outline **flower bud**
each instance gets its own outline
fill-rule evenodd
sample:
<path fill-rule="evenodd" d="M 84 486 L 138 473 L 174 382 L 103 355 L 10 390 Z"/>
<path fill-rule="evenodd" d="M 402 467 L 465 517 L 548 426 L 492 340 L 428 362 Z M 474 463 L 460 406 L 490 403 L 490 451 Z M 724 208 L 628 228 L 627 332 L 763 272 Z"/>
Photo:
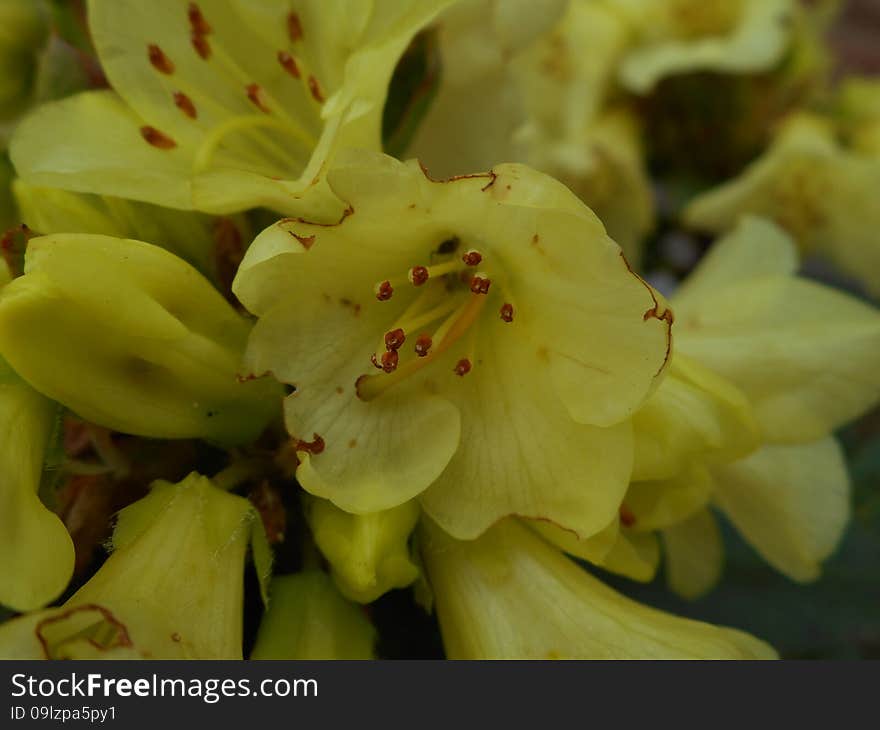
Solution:
<path fill-rule="evenodd" d="M 38 495 L 46 448 L 56 425 L 57 407 L 25 383 L 0 358 L 0 429 L 3 435 L 0 441 L 0 556 L 0 604 L 21 611 L 36 609 L 52 601 L 63 591 L 71 577 L 74 565 L 74 547 L 69 534 L 59 518 L 43 505 Z"/>
<path fill-rule="evenodd" d="M 328 500 L 309 498 L 306 513 L 316 544 L 331 566 L 333 577 L 341 593 L 349 599 L 363 603 L 372 602 L 389 590 L 410 585 L 419 576 L 419 570 L 411 559 L 408 540 L 419 518 L 419 507 L 414 500 L 388 510 L 358 515 L 345 512 Z"/>
<path fill-rule="evenodd" d="M 308 571 L 297 574 L 273 578 L 270 589 L 271 605 L 262 620 L 251 659 L 294 660 L 373 659 L 376 632 L 360 608 L 342 597 L 327 574 L 319 571 Z"/>
<path fill-rule="evenodd" d="M 248 543 L 254 538 L 256 547 L 262 532 L 255 512 L 247 500 L 217 489 L 210 480 L 193 472 L 180 483 L 155 482 L 149 495 L 121 511 L 113 538 L 113 553 L 97 573 L 61 607 L 32 613 L 0 625 L 0 658 L 36 659 L 137 658 L 166 659 L 241 659 L 243 611 L 243 570 Z"/>
<path fill-rule="evenodd" d="M 429 580 L 432 586 L 447 655 L 453 659 L 540 659 L 563 658 L 606 659 L 648 658 L 724 658 L 772 658 L 776 655 L 767 644 L 744 633 L 670 615 L 639 604 L 613 591 L 515 520 L 505 520 L 474 541 L 456 541 L 426 521 L 422 549 Z"/>
<path fill-rule="evenodd" d="M 236 377 L 249 326 L 194 268 L 161 248 L 142 242 L 96 235 L 53 235 L 30 240 L 25 260 L 25 274 L 6 286 L 0 298 L 0 348 L 16 371 L 38 390 L 63 404 L 88 421 L 121 432 L 150 437 L 171 438 L 201 437 L 223 443 L 238 443 L 254 439 L 280 407 L 279 386 L 266 377 L 243 383 Z"/>

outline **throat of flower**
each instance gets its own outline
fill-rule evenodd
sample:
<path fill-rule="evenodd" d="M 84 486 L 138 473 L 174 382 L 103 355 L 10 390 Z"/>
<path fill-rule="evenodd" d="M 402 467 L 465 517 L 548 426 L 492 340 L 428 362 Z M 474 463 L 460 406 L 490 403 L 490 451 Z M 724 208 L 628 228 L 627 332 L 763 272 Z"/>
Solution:
<path fill-rule="evenodd" d="M 416 348 L 418 356 L 397 367 L 396 362 L 396 350 L 390 350 L 386 355 L 393 352 L 395 367 L 389 372 L 361 376 L 357 381 L 356 386 L 357 395 L 361 400 L 370 401 L 419 372 L 439 358 L 464 337 L 475 323 L 486 304 L 487 298 L 485 294 L 470 293 L 443 323 L 428 341 L 426 347 L 419 349 L 422 338 L 417 341 Z M 441 305 L 419 316 L 414 319 L 419 321 L 440 310 Z M 410 331 L 415 330 L 410 323 Z"/>

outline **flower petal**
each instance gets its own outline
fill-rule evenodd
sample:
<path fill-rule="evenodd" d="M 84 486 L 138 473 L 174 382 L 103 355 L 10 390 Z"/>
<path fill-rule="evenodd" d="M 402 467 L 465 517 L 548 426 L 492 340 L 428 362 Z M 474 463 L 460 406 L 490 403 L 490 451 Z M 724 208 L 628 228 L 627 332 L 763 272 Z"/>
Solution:
<path fill-rule="evenodd" d="M 436 527 L 426 524 L 422 549 L 434 595 L 447 655 L 453 659 L 524 659 L 575 658 L 590 659 L 775 658 L 775 652 L 764 643 L 742 632 L 680 618 L 639 604 L 611 590 L 515 520 L 504 521 L 475 541 L 457 542 Z"/>
<path fill-rule="evenodd" d="M 849 520 L 850 512 L 849 480 L 842 452 L 835 439 L 829 437 L 817 442 L 792 446 L 768 446 L 744 460 L 713 469 L 718 503 L 741 533 L 770 564 L 794 580 L 805 582 L 819 578 L 821 564 L 835 549 Z"/>
<path fill-rule="evenodd" d="M 720 579 L 723 567 L 723 544 L 716 520 L 708 508 L 698 512 L 685 521 L 672 525 L 662 531 L 662 536 L 667 584 L 672 591 L 684 598 L 691 600 L 698 598 L 711 590 Z"/>

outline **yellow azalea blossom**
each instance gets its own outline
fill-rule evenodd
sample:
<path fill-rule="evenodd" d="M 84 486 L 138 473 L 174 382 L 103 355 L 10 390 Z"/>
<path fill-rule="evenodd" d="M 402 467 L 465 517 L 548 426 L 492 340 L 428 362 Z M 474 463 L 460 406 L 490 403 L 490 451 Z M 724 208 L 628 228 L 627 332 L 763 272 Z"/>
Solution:
<path fill-rule="evenodd" d="M 287 214 L 303 213 L 331 215 L 337 206 L 320 181 L 327 162 L 338 147 L 353 146 L 379 149 L 382 108 L 393 68 L 413 34 L 450 0 L 350 2 L 343 0 L 273 0 L 257 3 L 246 0 L 158 0 L 148 3 L 131 0 L 89 0 L 89 26 L 102 66 L 114 90 L 87 92 L 40 108 L 18 128 L 10 150 L 19 174 L 29 183 L 105 195 L 114 195 L 171 207 L 225 213 L 263 205 Z"/>
<path fill-rule="evenodd" d="M 707 505 L 715 503 L 769 563 L 796 581 L 813 580 L 841 537 L 849 516 L 849 482 L 839 447 L 828 434 L 880 401 L 880 313 L 851 297 L 795 276 L 798 263 L 794 245 L 779 228 L 758 219 L 745 219 L 732 234 L 719 241 L 670 301 L 676 312 L 676 347 L 667 378 L 634 417 L 635 453 L 632 480 L 620 510 L 603 532 L 584 541 L 551 525 L 536 525 L 539 532 L 566 552 L 636 580 L 652 580 L 659 564 L 655 533 L 662 537 L 670 586 L 690 598 L 709 590 L 720 575 L 723 552 L 717 527 Z"/>
<path fill-rule="evenodd" d="M 456 538 L 475 537 L 500 518 L 513 513 L 555 521 L 586 537 L 606 526 L 617 509 L 631 472 L 632 438 L 629 418 L 660 382 L 671 347 L 671 314 L 660 296 L 633 273 L 594 215 L 563 184 L 520 165 L 502 165 L 487 173 L 443 181 L 431 181 L 416 164 L 364 153 L 329 174 L 330 187 L 349 205 L 349 212 L 336 226 L 315 225 L 299 219 L 284 220 L 264 231 L 250 248 L 232 289 L 259 319 L 248 346 L 247 362 L 254 376 L 269 372 L 296 389 L 286 402 L 287 427 L 299 447 L 298 479 L 306 490 L 356 514 L 389 509 L 419 495 L 423 508 Z"/>
<path fill-rule="evenodd" d="M 724 0 L 720 2 L 707 2 L 703 0 L 607 0 L 610 7 L 621 13 L 630 23 L 634 37 L 620 67 L 620 82 L 630 91 L 640 94 L 650 91 L 655 84 L 664 77 L 698 71 L 711 71 L 725 73 L 752 73 L 769 70 L 781 61 L 789 45 L 797 8 L 796 0 Z"/>
<path fill-rule="evenodd" d="M 267 579 L 267 547 L 258 517 L 248 501 L 217 489 L 208 479 L 193 473 L 179 484 L 157 481 L 148 496 L 121 511 L 114 533 L 112 554 L 98 572 L 61 607 L 30 613 L 0 625 L 0 659 L 109 659 L 132 658 L 169 659 L 241 659 L 242 647 L 244 564 L 249 542 L 254 541 L 254 552 L 263 581 Z"/>
<path fill-rule="evenodd" d="M 419 577 L 419 570 L 411 559 L 408 541 L 421 513 L 418 505 L 414 500 L 385 511 L 358 515 L 347 513 L 326 500 L 310 497 L 306 503 L 306 518 L 317 546 L 331 566 L 333 579 L 342 595 L 351 600 L 363 603 L 370 603 L 391 589 L 407 587 Z"/>
<path fill-rule="evenodd" d="M 64 405 L 88 421 L 118 431 L 138 435 L 169 438 L 201 437 L 225 443 L 245 442 L 256 437 L 279 410 L 280 389 L 267 380 L 243 382 L 238 373 L 250 326 L 194 268 L 165 250 L 143 242 L 97 235 L 65 234 L 31 239 L 27 249 L 24 275 L 12 281 L 0 292 L 0 351 L 18 373 L 37 390 Z"/>
<path fill-rule="evenodd" d="M 243 254 L 251 232 L 243 216 L 217 218 L 195 212 L 179 211 L 111 196 L 90 195 L 31 185 L 16 179 L 11 185 L 20 218 L 32 230 L 41 234 L 88 233 L 147 241 L 166 249 L 191 264 L 212 281 L 222 280 L 225 266 L 231 270 Z"/>
<path fill-rule="evenodd" d="M 518 5 L 480 1 L 453 6 L 439 23 L 440 51 L 446 65 L 436 99 L 419 128 L 410 150 L 436 176 L 446 177 L 489 168 L 501 162 L 523 162 L 564 182 L 595 212 L 633 265 L 639 264 L 641 242 L 654 223 L 652 190 L 643 161 L 640 129 L 634 114 L 613 101 L 614 76 L 628 37 L 627 25 L 604 5 L 590 0 L 574 0 L 560 18 L 560 3 L 532 3 L 528 9 L 540 17 L 522 16 L 517 30 L 525 36 L 503 45 L 494 26 Z"/>
<path fill-rule="evenodd" d="M 770 218 L 787 230 L 806 254 L 821 254 L 830 260 L 844 272 L 863 282 L 874 295 L 880 294 L 880 241 L 875 233 L 880 225 L 880 208 L 876 203 L 880 188 L 880 155 L 861 154 L 840 140 L 832 120 L 804 113 L 795 116 L 782 127 L 770 148 L 738 177 L 700 195 L 688 205 L 684 215 L 686 224 L 699 230 L 721 233 L 731 229 L 742 216 L 752 214 Z"/>
<path fill-rule="evenodd" d="M 308 571 L 274 578 L 270 587 L 270 605 L 260 624 L 255 646 L 249 658 L 258 660 L 366 660 L 374 658 L 375 630 L 360 607 L 344 599 L 337 590 L 329 576 L 321 571 Z"/>
<path fill-rule="evenodd" d="M 777 656 L 769 645 L 743 632 L 680 618 L 639 604 L 613 591 L 515 520 L 505 520 L 474 541 L 458 542 L 428 523 L 421 544 L 426 567 L 433 591 L 447 657 L 454 659 L 768 659 Z"/>
<path fill-rule="evenodd" d="M 0 360 L 0 485 L 0 604 L 18 611 L 34 610 L 54 600 L 65 588 L 73 572 L 74 562 L 74 549 L 72 541 L 60 519 L 45 506 L 38 495 L 46 450 L 57 424 L 58 414 L 56 407 L 19 378 L 6 363 Z"/>

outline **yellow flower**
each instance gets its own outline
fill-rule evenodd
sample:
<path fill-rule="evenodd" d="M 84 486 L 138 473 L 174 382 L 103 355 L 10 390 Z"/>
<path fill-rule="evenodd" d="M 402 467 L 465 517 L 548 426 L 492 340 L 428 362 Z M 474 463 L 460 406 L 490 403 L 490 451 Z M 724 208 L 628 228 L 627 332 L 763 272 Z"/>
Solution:
<path fill-rule="evenodd" d="M 67 234 L 34 238 L 28 243 L 24 274 L 4 287 L 0 296 L 0 350 L 19 375 L 40 392 L 61 403 L 90 422 L 125 433 L 164 438 L 201 437 L 225 443 L 241 443 L 255 438 L 278 411 L 281 388 L 267 379 L 241 382 L 238 376 L 249 325 L 195 269 L 160 247 L 137 241 L 94 235 Z"/>
<path fill-rule="evenodd" d="M 0 359 L 0 484 L 0 588 L 0 604 L 18 611 L 32 610 L 53 601 L 64 590 L 73 572 L 74 550 L 72 541 L 60 519 L 43 504 L 38 495 L 45 456 L 58 419 L 57 407 L 26 384 Z"/>
<path fill-rule="evenodd" d="M 752 73 L 769 70 L 781 61 L 789 45 L 797 9 L 795 0 L 725 0 L 721 2 L 707 2 L 703 0 L 609 0 L 609 6 L 622 14 L 630 24 L 634 38 L 620 66 L 620 81 L 629 91 L 641 94 L 650 91 L 655 84 L 664 77 L 698 71 L 711 71 L 725 73 Z"/>
<path fill-rule="evenodd" d="M 505 520 L 474 541 L 458 542 L 428 523 L 421 543 L 426 569 L 433 590 L 447 657 L 456 659 L 775 659 L 775 653 L 767 644 L 742 632 L 677 617 L 639 604 L 613 591 L 516 521 Z"/>
<path fill-rule="evenodd" d="M 258 518 L 248 501 L 217 489 L 208 479 L 193 473 L 179 484 L 155 482 L 149 495 L 120 512 L 113 539 L 113 553 L 97 573 L 61 607 L 28 614 L 0 625 L 0 657 L 7 659 L 83 659 L 87 658 L 216 659 L 241 659 L 244 561 L 249 542 L 254 541 L 254 553 L 262 581 L 268 578 L 267 547 Z"/>
<path fill-rule="evenodd" d="M 817 579 L 821 563 L 837 545 L 849 517 L 849 482 L 840 448 L 829 434 L 880 401 L 880 313 L 848 296 L 795 276 L 798 263 L 793 243 L 774 225 L 758 219 L 745 219 L 732 234 L 719 241 L 671 300 L 676 312 L 676 348 L 667 377 L 647 403 L 634 415 L 635 457 L 631 483 L 618 513 L 600 534 L 583 541 L 551 525 L 534 527 L 562 550 L 637 580 L 652 580 L 660 561 L 656 533 L 662 537 L 670 586 L 690 598 L 708 590 L 720 575 L 723 549 L 709 503 L 717 505 L 769 563 L 796 581 Z"/>
<path fill-rule="evenodd" d="M 209 0 L 198 2 L 171 0 L 147 4 L 133 0 L 89 0 L 89 26 L 102 66 L 114 90 L 87 92 L 39 109 L 18 128 L 10 150 L 19 174 L 28 182 L 78 191 L 124 197 L 171 207 L 225 213 L 262 205 L 290 214 L 305 211 L 330 215 L 336 206 L 319 179 L 335 149 L 351 145 L 379 149 L 382 107 L 394 65 L 410 39 L 448 0 L 349 2 L 345 0 L 303 0 L 293 9 L 287 1 Z"/>
<path fill-rule="evenodd" d="M 503 165 L 488 173 L 440 182 L 429 180 L 416 165 L 364 153 L 328 175 L 333 190 L 349 204 L 349 214 L 333 227 L 293 219 L 282 221 L 261 234 L 248 251 L 233 288 L 243 303 L 260 318 L 249 341 L 247 360 L 254 375 L 268 371 L 297 389 L 286 401 L 287 427 L 300 444 L 297 477 L 306 490 L 357 514 L 387 510 L 418 495 L 425 510 L 457 538 L 475 537 L 504 515 L 515 513 L 554 520 L 586 536 L 605 526 L 615 512 L 629 476 L 632 454 L 630 416 L 658 383 L 670 350 L 670 314 L 657 294 L 633 273 L 594 215 L 557 181 L 519 165 Z"/>
<path fill-rule="evenodd" d="M 752 214 L 770 218 L 786 229 L 805 253 L 817 253 L 827 257 L 844 272 L 863 282 L 874 295 L 880 294 L 880 243 L 874 233 L 880 225 L 880 210 L 875 203 L 880 190 L 880 156 L 863 155 L 839 141 L 832 120 L 808 114 L 799 114 L 789 120 L 779 132 L 770 148 L 738 177 L 697 197 L 684 212 L 685 222 L 693 228 L 718 233 L 730 230 L 743 215 Z"/>
<path fill-rule="evenodd" d="M 274 578 L 270 587 L 270 605 L 261 622 L 255 646 L 250 658 L 260 660 L 360 660 L 373 659 L 376 632 L 360 607 L 345 600 L 339 593 L 328 575 L 319 571 L 309 571 Z"/>
<path fill-rule="evenodd" d="M 388 510 L 360 515 L 350 514 L 340 509 L 327 500 L 310 498 L 306 502 L 306 517 L 316 544 L 331 566 L 333 578 L 340 592 L 348 599 L 362 603 L 370 603 L 391 589 L 407 587 L 419 577 L 419 570 L 411 560 L 408 540 L 418 520 L 420 512 L 418 504 L 413 500 Z"/>
<path fill-rule="evenodd" d="M 601 3 L 585 0 L 572 1 L 563 14 L 561 3 L 530 3 L 527 9 L 511 3 L 491 3 L 484 0 L 456 5 L 444 14 L 439 30 L 440 52 L 445 65 L 437 96 L 419 129 L 410 151 L 436 176 L 449 176 L 487 169 L 501 162 L 523 162 L 564 182 L 595 212 L 633 265 L 638 264 L 642 240 L 653 225 L 653 202 L 650 182 L 642 160 L 641 131 L 633 114 L 612 101 L 615 73 L 628 37 L 627 25 Z M 517 37 L 507 38 L 503 32 L 510 23 L 506 13 L 518 12 Z"/>

